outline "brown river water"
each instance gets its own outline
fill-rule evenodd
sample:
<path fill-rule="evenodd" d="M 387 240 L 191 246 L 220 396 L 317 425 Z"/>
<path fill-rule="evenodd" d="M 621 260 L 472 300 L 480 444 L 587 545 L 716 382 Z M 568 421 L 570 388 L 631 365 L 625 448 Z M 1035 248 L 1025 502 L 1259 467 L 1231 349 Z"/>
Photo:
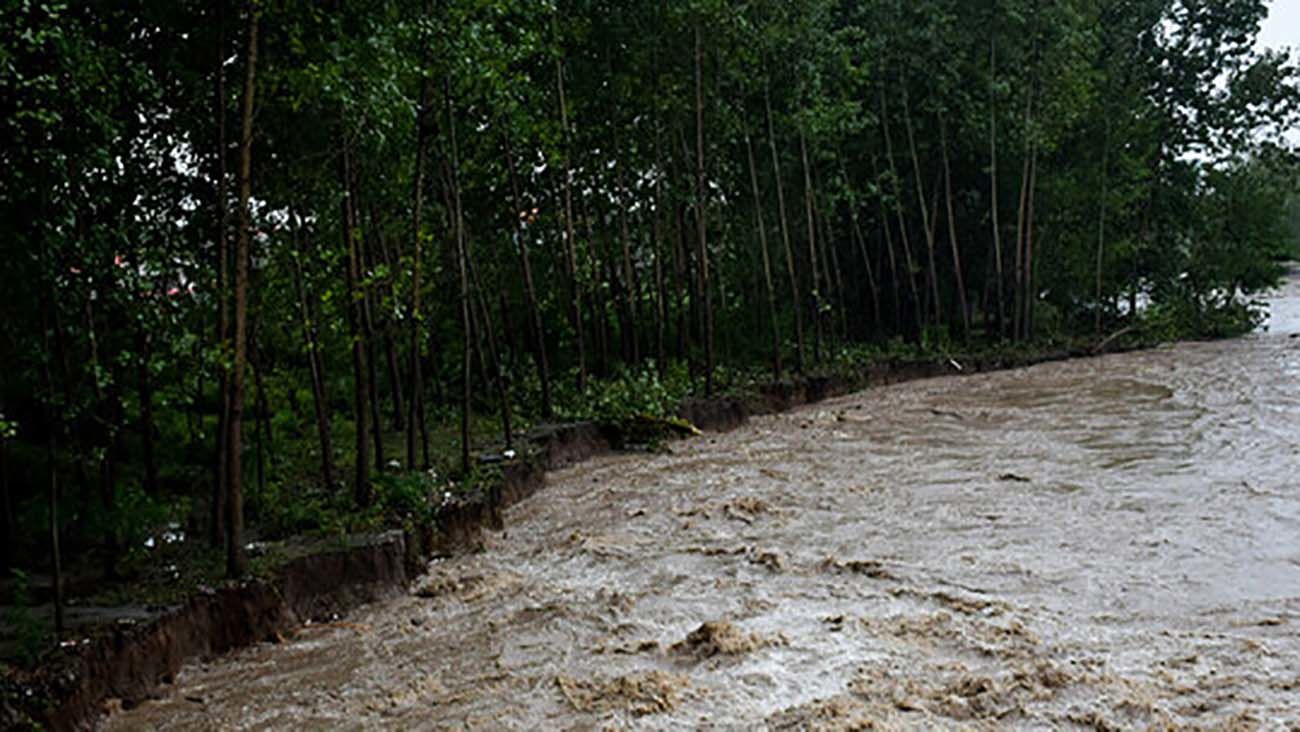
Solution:
<path fill-rule="evenodd" d="M 1129 728 L 1300 729 L 1300 337 L 1300 282 L 1293 280 L 1272 300 L 1272 329 L 1246 338 L 1042 365 L 1023 370 L 898 384 L 755 420 L 735 432 L 671 445 L 671 454 L 610 456 L 551 474 L 547 489 L 507 512 L 505 533 L 488 534 L 482 552 L 435 562 L 410 595 L 359 610 L 343 623 L 305 628 L 290 640 L 187 666 L 159 698 L 107 719 L 110 729 L 976 729 Z"/>

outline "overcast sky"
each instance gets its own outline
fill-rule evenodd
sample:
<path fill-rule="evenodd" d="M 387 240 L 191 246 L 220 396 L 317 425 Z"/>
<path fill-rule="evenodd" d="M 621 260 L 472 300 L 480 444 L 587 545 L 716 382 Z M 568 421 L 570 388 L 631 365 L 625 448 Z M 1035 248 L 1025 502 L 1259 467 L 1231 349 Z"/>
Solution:
<path fill-rule="evenodd" d="M 1263 24 L 1258 41 L 1261 47 L 1279 48 L 1286 47 L 1292 48 L 1293 54 L 1300 54 L 1300 0 L 1269 0 L 1269 15 Z M 1294 143 L 1300 145 L 1300 129 L 1293 129 L 1287 137 Z"/>
<path fill-rule="evenodd" d="M 1270 9 L 1269 17 L 1265 20 L 1259 40 L 1261 46 L 1276 48 L 1286 46 L 1290 47 L 1294 50 L 1300 50 L 1300 0 L 1270 0 L 1269 5 Z"/>

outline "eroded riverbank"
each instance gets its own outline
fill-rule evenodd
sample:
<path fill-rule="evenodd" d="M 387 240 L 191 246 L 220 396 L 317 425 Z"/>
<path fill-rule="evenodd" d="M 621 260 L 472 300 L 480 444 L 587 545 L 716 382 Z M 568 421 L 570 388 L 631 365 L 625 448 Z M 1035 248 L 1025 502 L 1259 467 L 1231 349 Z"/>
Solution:
<path fill-rule="evenodd" d="M 671 455 L 606 457 L 552 474 L 547 492 L 509 510 L 505 534 L 489 534 L 483 552 L 438 563 L 409 597 L 361 610 L 346 623 L 306 628 L 292 640 L 186 668 L 160 699 L 109 718 L 110 728 L 506 728 L 846 727 L 867 720 L 889 727 L 1230 725 L 1280 727 L 1300 722 L 1300 537 L 1300 338 L 1300 288 L 1293 282 L 1275 302 L 1273 332 L 1235 341 L 1195 344 L 990 374 L 895 385 L 752 421 L 744 430 L 674 445 Z"/>

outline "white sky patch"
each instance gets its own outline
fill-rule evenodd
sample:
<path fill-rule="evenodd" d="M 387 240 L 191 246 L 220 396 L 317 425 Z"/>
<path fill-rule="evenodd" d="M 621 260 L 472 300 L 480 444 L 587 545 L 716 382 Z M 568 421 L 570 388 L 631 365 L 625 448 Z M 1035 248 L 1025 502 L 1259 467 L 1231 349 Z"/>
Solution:
<path fill-rule="evenodd" d="M 1284 48 L 1291 49 L 1293 57 L 1300 53 L 1300 0 L 1268 0 L 1269 14 L 1262 25 L 1257 45 L 1260 49 L 1269 48 L 1280 50 Z M 1287 136 L 1294 143 L 1300 146 L 1300 129 L 1292 129 Z"/>

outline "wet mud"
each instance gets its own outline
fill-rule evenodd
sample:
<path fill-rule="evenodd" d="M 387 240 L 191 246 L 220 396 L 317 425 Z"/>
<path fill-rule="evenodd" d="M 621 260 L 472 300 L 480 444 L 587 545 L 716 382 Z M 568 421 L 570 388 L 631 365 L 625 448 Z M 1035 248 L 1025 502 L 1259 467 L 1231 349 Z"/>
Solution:
<path fill-rule="evenodd" d="M 152 700 L 107 718 L 109 729 L 947 729 L 1290 729 L 1300 721 L 1300 343 L 1300 285 L 1292 283 L 1273 302 L 1273 330 L 1246 338 L 1040 365 L 1028 369 L 893 385 L 750 421 L 745 429 L 673 444 L 671 454 L 607 456 L 550 474 L 548 490 L 505 511 L 503 531 L 486 532 L 482 552 L 435 562 L 407 596 L 357 611 L 346 623 L 309 626 L 282 642 L 187 666 Z"/>

